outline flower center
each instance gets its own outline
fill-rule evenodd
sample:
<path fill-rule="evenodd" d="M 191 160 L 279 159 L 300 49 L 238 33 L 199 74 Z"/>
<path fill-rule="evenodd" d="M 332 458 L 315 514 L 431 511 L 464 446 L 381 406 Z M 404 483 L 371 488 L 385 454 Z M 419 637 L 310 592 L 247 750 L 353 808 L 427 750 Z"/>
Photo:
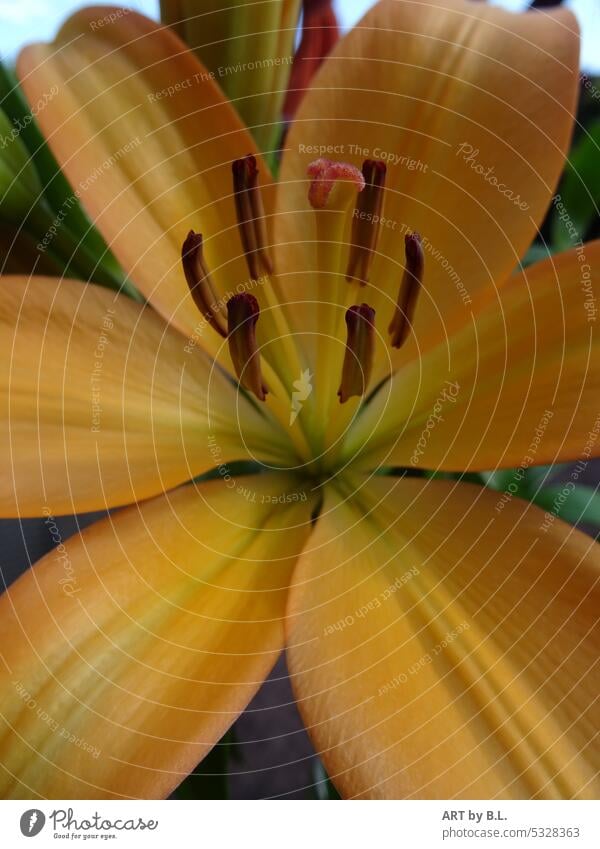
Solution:
<path fill-rule="evenodd" d="M 368 298 L 354 305 L 351 299 L 356 283 L 366 295 L 377 250 L 385 196 L 386 165 L 380 160 L 365 160 L 361 170 L 350 164 L 321 158 L 308 165 L 308 201 L 315 214 L 320 291 L 323 302 L 314 306 L 320 313 L 317 336 L 329 339 L 315 355 L 316 367 L 330 370 L 335 356 L 331 355 L 338 334 L 337 311 L 342 309 L 346 325 L 345 344 L 339 367 L 337 396 L 340 404 L 367 396 L 376 358 L 377 318 Z M 304 429 L 306 438 L 292 439 L 299 455 L 307 461 L 314 461 L 315 454 L 328 449 L 327 433 L 332 431 L 323 410 L 330 410 L 330 418 L 337 416 L 330 406 L 330 393 L 335 399 L 335 384 L 322 379 L 312 398 L 312 373 L 290 343 L 289 327 L 279 325 L 274 317 L 282 308 L 273 301 L 271 286 L 261 286 L 260 297 L 244 292 L 230 297 L 225 306 L 217 296 L 203 255 L 202 236 L 191 230 L 182 247 L 183 270 L 194 302 L 210 326 L 227 341 L 232 365 L 241 387 L 272 408 L 281 426 Z M 275 272 L 270 252 L 256 160 L 252 154 L 232 163 L 234 201 L 240 240 L 251 281 L 270 279 Z M 388 322 L 389 346 L 399 349 L 408 338 L 423 277 L 424 257 L 420 236 L 413 232 L 405 237 L 405 266 Z M 270 341 L 257 343 L 257 325 L 262 317 L 259 297 L 267 311 L 267 337 L 277 338 L 279 355 L 287 359 L 286 351 L 297 365 L 298 379 L 287 387 L 281 375 L 290 371 L 263 354 Z M 344 244 L 342 221 L 348 222 L 350 244 Z M 280 411 L 283 394 L 290 404 L 289 413 Z M 303 406 L 310 399 L 312 410 L 310 421 Z M 341 293 L 336 281 L 339 276 L 348 293 Z"/>

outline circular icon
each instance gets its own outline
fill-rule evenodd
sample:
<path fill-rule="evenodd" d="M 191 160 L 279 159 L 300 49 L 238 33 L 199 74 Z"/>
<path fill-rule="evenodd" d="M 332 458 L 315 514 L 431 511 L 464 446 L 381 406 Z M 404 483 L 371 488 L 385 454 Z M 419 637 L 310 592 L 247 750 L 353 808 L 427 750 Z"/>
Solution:
<path fill-rule="evenodd" d="M 31 837 L 35 836 L 40 833 L 45 823 L 45 815 L 40 809 L 30 809 L 23 813 L 20 820 L 20 825 L 21 831 L 24 836 Z"/>

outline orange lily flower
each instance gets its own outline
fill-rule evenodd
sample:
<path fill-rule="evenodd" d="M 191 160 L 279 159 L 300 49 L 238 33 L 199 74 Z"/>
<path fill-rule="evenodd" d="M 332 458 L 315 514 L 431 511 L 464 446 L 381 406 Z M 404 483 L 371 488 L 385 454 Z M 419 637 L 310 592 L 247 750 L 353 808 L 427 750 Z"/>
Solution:
<path fill-rule="evenodd" d="M 600 243 L 587 244 L 514 273 L 548 207 L 568 149 L 578 84 L 578 31 L 570 12 L 513 15 L 494 7 L 455 0 L 381 0 L 337 46 L 314 77 L 291 127 L 276 186 L 233 108 L 176 35 L 136 14 L 115 11 L 105 26 L 96 7 L 75 13 L 51 44 L 26 47 L 17 63 L 22 85 L 32 103 L 52 84 L 59 92 L 37 116 L 49 143 L 90 216 L 148 304 L 75 281 L 13 277 L 2 281 L 3 516 L 44 516 L 125 506 L 49 553 L 0 597 L 2 789 L 6 797 L 156 797 L 168 795 L 216 743 L 254 695 L 285 645 L 299 710 L 334 783 L 345 797 L 432 798 L 585 798 L 599 793 L 593 708 L 597 693 L 599 551 L 592 540 L 528 503 L 459 481 L 374 473 L 397 467 L 476 471 L 589 458 L 598 453 L 600 368 L 593 287 L 600 261 Z M 263 472 L 240 477 L 233 462 L 251 458 Z"/>

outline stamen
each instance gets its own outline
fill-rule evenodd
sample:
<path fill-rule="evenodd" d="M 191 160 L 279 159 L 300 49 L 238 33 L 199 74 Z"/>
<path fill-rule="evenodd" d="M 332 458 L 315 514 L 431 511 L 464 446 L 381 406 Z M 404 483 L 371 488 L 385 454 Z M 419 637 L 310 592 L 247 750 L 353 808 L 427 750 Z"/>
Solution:
<path fill-rule="evenodd" d="M 232 163 L 233 183 L 238 224 L 243 249 L 246 257 L 249 272 L 251 279 L 258 279 L 261 269 L 264 274 L 271 274 L 273 270 L 272 263 L 266 248 L 267 241 L 266 236 L 264 209 L 258 183 L 258 170 L 255 157 L 250 154 Z"/>
<path fill-rule="evenodd" d="M 391 336 L 391 346 L 399 349 L 405 341 L 409 334 L 423 277 L 424 267 L 424 254 L 420 235 L 414 232 L 405 236 L 405 252 L 406 260 L 404 272 L 398 296 L 396 309 L 388 330 Z"/>
<path fill-rule="evenodd" d="M 337 393 L 341 403 L 345 403 L 350 397 L 364 395 L 369 383 L 373 364 L 375 340 L 375 310 L 365 303 L 352 306 L 347 310 L 345 318 L 347 326 L 347 340 L 340 387 Z"/>
<path fill-rule="evenodd" d="M 362 192 L 365 186 L 365 181 L 362 173 L 354 166 L 347 163 L 320 158 L 310 163 L 307 169 L 307 173 L 312 179 L 309 189 L 308 199 L 313 209 L 322 209 L 326 206 L 333 187 L 337 181 L 349 182 L 355 186 L 358 192 Z"/>
<path fill-rule="evenodd" d="M 283 110 L 285 120 L 291 122 L 304 95 L 310 84 L 313 77 L 338 40 L 339 36 L 339 27 L 331 0 L 303 0 L 302 17 L 302 37 L 294 58 Z"/>
<path fill-rule="evenodd" d="M 228 336 L 229 348 L 234 367 L 240 383 L 257 397 L 261 402 L 265 400 L 268 390 L 262 379 L 260 356 L 256 341 L 255 327 L 260 313 L 258 302 L 254 296 L 248 293 L 242 293 L 232 296 L 227 303 L 228 319 Z"/>
<path fill-rule="evenodd" d="M 351 244 L 346 274 L 346 278 L 349 282 L 354 279 L 359 281 L 361 285 L 366 285 L 378 238 L 382 213 L 386 167 L 382 161 L 376 160 L 364 160 L 362 171 L 366 187 L 364 191 L 358 195 L 356 206 L 353 213 L 352 223 Z"/>
<path fill-rule="evenodd" d="M 182 263 L 185 277 L 195 304 L 204 318 L 222 337 L 226 338 L 227 330 L 224 317 L 217 306 L 218 299 L 213 287 L 208 269 L 204 260 L 202 247 L 203 243 L 202 235 L 190 230 L 182 246 Z"/>

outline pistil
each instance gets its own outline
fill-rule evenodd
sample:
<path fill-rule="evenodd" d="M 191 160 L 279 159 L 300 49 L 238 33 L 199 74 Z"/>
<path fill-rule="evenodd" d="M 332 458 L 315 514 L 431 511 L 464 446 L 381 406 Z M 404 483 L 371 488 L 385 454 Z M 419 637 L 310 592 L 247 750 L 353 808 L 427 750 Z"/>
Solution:
<path fill-rule="evenodd" d="M 354 166 L 347 163 L 320 158 L 310 163 L 307 169 L 307 173 L 311 180 L 308 197 L 311 206 L 315 209 L 323 209 L 327 206 L 330 195 L 336 183 L 341 182 L 349 183 L 357 192 L 362 192 L 365 187 L 365 181 L 362 173 Z"/>
<path fill-rule="evenodd" d="M 391 347 L 399 348 L 403 345 L 409 334 L 423 277 L 424 267 L 424 254 L 420 235 L 415 232 L 405 236 L 405 252 L 406 262 L 398 296 L 396 309 L 388 330 L 391 337 L 390 341 Z"/>
<path fill-rule="evenodd" d="M 386 168 L 385 164 L 378 160 L 364 160 L 362 171 L 366 189 L 358 194 L 356 206 L 353 213 L 352 222 L 351 244 L 346 274 L 346 280 L 358 280 L 362 286 L 366 285 L 369 279 L 369 273 L 375 252 L 377 244 L 382 214 Z"/>
<path fill-rule="evenodd" d="M 316 450 L 321 451 L 326 435 L 329 412 L 336 401 L 336 371 L 342 364 L 340 341 L 343 333 L 343 318 L 347 309 L 357 298 L 346 282 L 344 274 L 344 255 L 350 232 L 350 214 L 356 203 L 356 195 L 364 190 L 365 183 L 362 172 L 353 164 L 321 158 L 310 163 L 306 171 L 309 178 L 308 201 L 314 211 L 314 236 L 316 243 L 316 290 L 318 294 L 317 313 L 318 331 L 310 364 L 315 375 L 315 387 L 307 417 L 307 426 Z"/>
<path fill-rule="evenodd" d="M 341 404 L 345 403 L 351 396 L 363 396 L 367 389 L 371 374 L 374 356 L 375 336 L 374 322 L 375 318 L 375 310 L 365 303 L 352 306 L 346 311 L 347 338 L 345 355 L 342 370 L 342 376 L 338 395 Z"/>
<path fill-rule="evenodd" d="M 270 275 L 274 269 L 267 249 L 267 244 L 264 209 L 258 181 L 259 173 L 255 157 L 250 154 L 232 163 L 233 185 L 237 217 L 240 236 L 251 279 L 258 279 L 261 273 Z"/>
<path fill-rule="evenodd" d="M 255 328 L 259 317 L 260 311 L 257 299 L 249 293 L 236 294 L 227 302 L 228 322 L 228 337 L 229 348 L 234 368 L 239 380 L 240 384 L 253 393 L 259 400 L 265 401 L 268 390 L 262 378 L 260 356 L 256 340 Z"/>
<path fill-rule="evenodd" d="M 209 272 L 203 256 L 203 242 L 202 235 L 190 230 L 182 246 L 182 262 L 185 277 L 195 304 L 206 321 L 223 337 L 227 337 L 227 328 L 223 314 L 219 310 L 217 296 L 213 287 Z"/>

